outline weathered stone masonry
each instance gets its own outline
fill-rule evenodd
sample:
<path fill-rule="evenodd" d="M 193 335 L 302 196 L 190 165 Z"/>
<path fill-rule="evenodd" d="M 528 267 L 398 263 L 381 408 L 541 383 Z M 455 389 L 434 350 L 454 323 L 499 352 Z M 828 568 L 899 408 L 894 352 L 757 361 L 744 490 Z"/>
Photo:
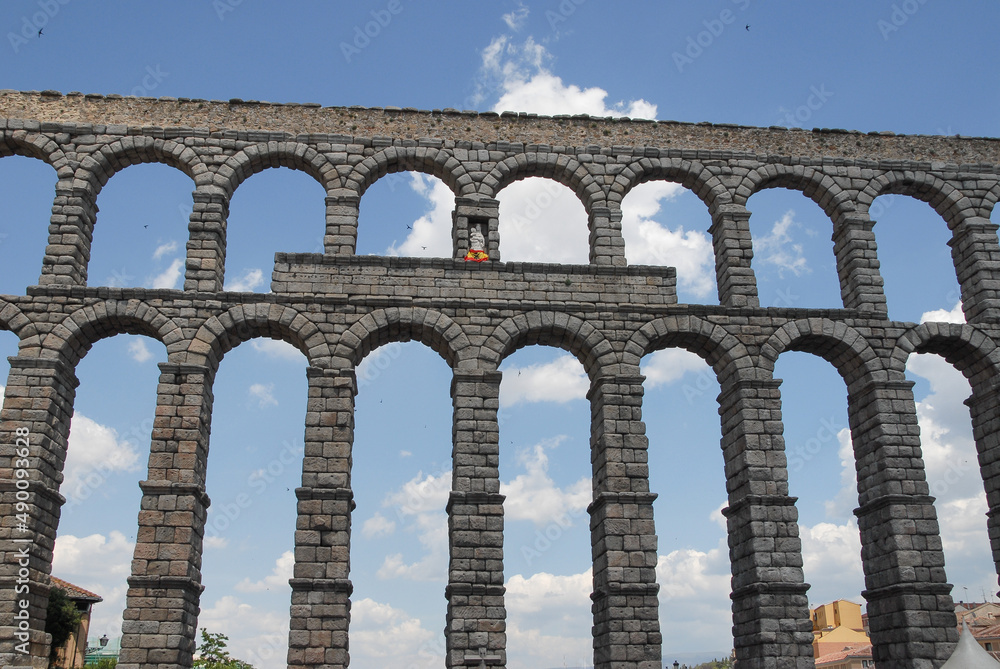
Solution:
<path fill-rule="evenodd" d="M 448 507 L 451 558 L 447 589 L 447 667 L 459 667 L 482 649 L 506 662 L 502 496 L 499 492 L 498 399 L 501 361 L 521 346 L 540 344 L 564 348 L 582 361 L 591 381 L 594 660 L 596 667 L 646 669 L 662 666 L 655 565 L 657 551 L 642 413 L 641 357 L 655 350 L 677 346 L 701 355 L 717 373 L 732 576 L 733 632 L 738 659 L 748 669 L 811 667 L 811 636 L 794 497 L 789 497 L 776 360 L 786 350 L 808 351 L 829 360 L 845 380 L 858 475 L 858 515 L 874 656 L 880 669 L 935 667 L 947 657 L 957 637 L 934 506 L 925 480 L 913 395 L 903 369 L 911 352 L 938 352 L 967 375 L 973 390 L 969 404 L 989 506 L 988 523 L 995 562 L 1000 566 L 1000 351 L 1000 246 L 990 216 L 1000 193 L 1000 140 L 754 128 L 520 114 L 349 108 L 0 91 L 0 155 L 32 155 L 54 167 L 58 181 L 38 283 L 21 296 L 0 296 L 0 324 L 21 340 L 7 382 L 0 429 L 0 662 L 45 667 L 44 613 L 61 503 L 58 491 L 77 382 L 73 370 L 94 341 L 126 332 L 153 336 L 168 350 L 161 372 L 123 633 L 122 668 L 191 666 L 201 584 L 202 539 L 210 492 L 205 489 L 215 372 L 227 351 L 255 337 L 283 338 L 309 359 L 305 446 L 297 508 L 288 662 L 291 667 L 346 667 L 349 659 L 351 482 L 356 367 L 369 352 L 388 342 L 416 340 L 436 350 L 453 370 L 453 485 Z M 120 170 L 141 162 L 162 162 L 183 171 L 195 183 L 183 291 L 87 286 L 87 268 L 101 187 Z M 323 254 L 277 253 L 270 294 L 223 293 L 228 206 L 235 189 L 250 175 L 273 166 L 303 170 L 327 191 Z M 844 309 L 761 309 L 757 297 L 747 199 L 771 186 L 800 190 L 829 214 Z M 929 202 L 952 231 L 951 247 L 967 325 L 888 321 L 869 205 L 885 192 L 909 195 Z M 677 304 L 674 269 L 627 265 L 620 224 L 622 199 L 635 185 L 651 180 L 675 181 L 696 192 L 711 214 L 720 302 L 716 305 Z M 434 259 L 354 256 L 359 204 L 369 186 L 384 175 L 408 169 L 440 177 L 456 193 L 452 258 Z M 591 264 L 581 266 L 499 262 L 499 192 L 512 182 L 536 175 L 571 187 L 588 212 Z M 30 429 L 30 656 L 16 653 L 15 433 Z M 481 224 L 492 260 L 481 264 L 462 262 L 472 224 Z"/>

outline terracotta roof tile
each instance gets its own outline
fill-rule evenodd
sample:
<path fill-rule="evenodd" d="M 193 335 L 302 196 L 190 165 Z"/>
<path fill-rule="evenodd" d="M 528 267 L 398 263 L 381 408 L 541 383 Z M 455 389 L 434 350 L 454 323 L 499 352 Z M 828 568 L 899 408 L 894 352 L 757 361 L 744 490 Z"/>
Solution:
<path fill-rule="evenodd" d="M 63 589 L 69 598 L 75 600 L 82 600 L 96 602 L 100 602 L 104 599 L 96 594 L 86 590 L 54 576 L 50 576 L 52 588 Z"/>

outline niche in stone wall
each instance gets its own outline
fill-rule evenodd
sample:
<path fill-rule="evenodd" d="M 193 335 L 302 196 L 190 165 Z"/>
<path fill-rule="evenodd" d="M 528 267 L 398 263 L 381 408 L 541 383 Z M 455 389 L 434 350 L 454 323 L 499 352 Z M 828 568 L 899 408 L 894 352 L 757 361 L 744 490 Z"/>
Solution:
<path fill-rule="evenodd" d="M 0 294 L 23 295 L 27 286 L 37 284 L 47 243 L 50 216 L 52 209 L 57 177 L 55 170 L 41 160 L 20 156 L 7 156 L 0 159 L 0 200 L 3 204 L 3 213 L 0 221 Z"/>
<path fill-rule="evenodd" d="M 180 170 L 164 164 L 148 163 L 129 166 L 114 174 L 99 193 L 96 200 L 99 210 L 95 222 L 87 282 L 88 286 L 134 287 L 179 289 L 183 287 L 188 226 L 193 204 L 191 192 L 195 189 L 192 180 Z"/>
<path fill-rule="evenodd" d="M 323 253 L 325 228 L 325 190 L 313 177 L 304 172 L 287 168 L 274 168 L 257 173 L 239 185 L 232 197 L 227 227 L 227 246 L 224 287 L 226 291 L 247 292 L 269 292 L 275 252 L 308 253 Z"/>

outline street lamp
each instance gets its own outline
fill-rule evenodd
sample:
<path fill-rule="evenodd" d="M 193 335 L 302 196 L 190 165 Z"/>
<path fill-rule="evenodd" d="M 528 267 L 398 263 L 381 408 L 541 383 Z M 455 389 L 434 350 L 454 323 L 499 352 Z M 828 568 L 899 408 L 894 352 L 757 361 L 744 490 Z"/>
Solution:
<path fill-rule="evenodd" d="M 106 647 L 109 641 L 109 639 L 106 634 L 99 638 L 99 643 L 101 648 L 102 648 Z"/>
<path fill-rule="evenodd" d="M 679 669 L 680 664 L 679 663 L 679 662 L 675 660 L 673 664 L 673 669 Z"/>

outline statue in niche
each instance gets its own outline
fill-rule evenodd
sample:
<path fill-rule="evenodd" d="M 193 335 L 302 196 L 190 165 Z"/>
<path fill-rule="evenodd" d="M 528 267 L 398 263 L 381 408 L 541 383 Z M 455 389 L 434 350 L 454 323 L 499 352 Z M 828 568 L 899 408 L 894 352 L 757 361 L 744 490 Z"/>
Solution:
<path fill-rule="evenodd" d="M 486 241 L 481 229 L 481 224 L 476 223 L 472 227 L 469 234 L 469 250 L 464 259 L 467 261 L 481 262 L 489 259 L 485 249 Z"/>

